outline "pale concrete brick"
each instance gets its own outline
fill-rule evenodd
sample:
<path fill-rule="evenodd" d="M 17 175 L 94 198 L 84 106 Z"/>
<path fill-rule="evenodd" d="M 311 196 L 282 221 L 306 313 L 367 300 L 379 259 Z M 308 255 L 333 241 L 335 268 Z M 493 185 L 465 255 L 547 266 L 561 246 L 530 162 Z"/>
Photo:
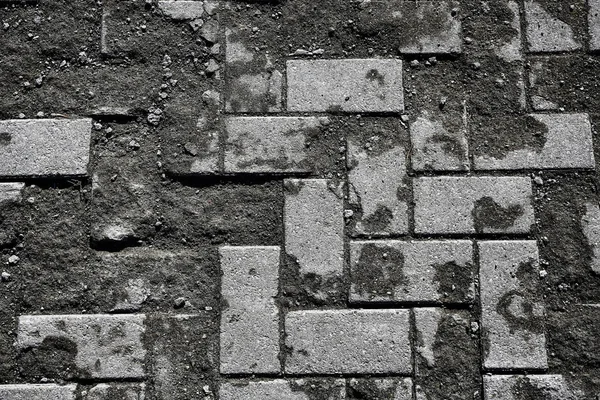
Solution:
<path fill-rule="evenodd" d="M 193 20 L 202 17 L 204 10 L 204 6 L 202 2 L 203 1 L 170 0 L 166 1 L 158 1 L 158 9 L 161 10 L 163 14 L 174 20 Z"/>
<path fill-rule="evenodd" d="M 476 271 L 472 260 L 473 246 L 471 241 L 463 240 L 437 240 L 419 241 L 379 240 L 377 241 L 354 241 L 350 243 L 351 286 L 350 293 L 350 301 L 393 302 L 427 302 L 456 303 L 471 302 L 474 298 L 474 282 Z"/>
<path fill-rule="evenodd" d="M 563 375 L 496 375 L 496 376 L 483 376 L 484 394 L 484 400 L 510 400 L 533 399 L 558 400 L 576 400 L 583 399 L 584 394 L 580 391 L 571 387 Z"/>
<path fill-rule="evenodd" d="M 592 127 L 587 114 L 532 114 L 528 116 L 545 128 L 540 130 L 538 140 L 543 143 L 541 148 L 527 147 L 510 151 L 501 158 L 496 158 L 489 155 L 479 155 L 474 158 L 475 169 L 485 170 L 536 169 L 581 168 L 594 168 L 595 164 L 592 139 Z"/>
<path fill-rule="evenodd" d="M 478 243 L 480 260 L 480 291 L 482 318 L 483 366 L 487 369 L 543 369 L 548 368 L 544 320 L 545 311 L 539 288 L 539 272 L 538 249 L 535 241 L 484 241 Z"/>
<path fill-rule="evenodd" d="M 429 177 L 414 179 L 415 213 L 415 232 L 420 233 L 528 233 L 534 221 L 532 203 L 532 191 L 530 179 L 525 177 Z"/>
<path fill-rule="evenodd" d="M 5 400 L 76 400 L 76 385 L 74 384 L 65 385 L 49 384 L 10 384 L 6 385 L 0 385 L 0 399 Z"/>
<path fill-rule="evenodd" d="M 523 60 L 523 46 L 521 38 L 521 27 L 520 8 L 518 2 L 513 0 L 505 1 L 507 7 L 511 10 L 513 17 L 510 21 L 510 26 L 513 30 L 515 32 L 513 37 L 508 41 L 506 41 L 499 45 L 494 46 L 494 53 L 503 60 L 508 62 L 521 61 Z"/>
<path fill-rule="evenodd" d="M 343 379 L 305 379 L 291 380 L 275 379 L 277 380 L 253 381 L 231 381 L 223 382 L 220 387 L 219 394 L 220 400 L 252 400 L 256 399 L 267 400 L 309 400 L 317 396 L 321 399 L 321 396 L 327 395 L 327 400 L 346 400 L 345 383 Z"/>
<path fill-rule="evenodd" d="M 19 318 L 17 341 L 17 346 L 22 355 L 20 362 L 25 362 L 26 356 L 24 352 L 29 349 L 52 345 L 52 341 L 59 338 L 74 344 L 77 352 L 74 356 L 74 367 L 78 370 L 73 372 L 78 378 L 138 378 L 144 376 L 144 360 L 146 353 L 141 341 L 145 330 L 144 323 L 145 315 L 141 314 L 133 315 L 26 315 Z"/>
<path fill-rule="evenodd" d="M 350 202 L 358 206 L 362 212 L 361 218 L 357 220 L 354 229 L 356 234 L 375 234 L 382 235 L 408 233 L 408 198 L 404 194 L 408 192 L 409 187 L 406 163 L 406 148 L 402 145 L 390 146 L 385 150 L 376 152 L 370 151 L 355 140 L 349 137 L 348 142 L 348 180 L 350 192 Z"/>
<path fill-rule="evenodd" d="M 581 48 L 581 44 L 576 39 L 572 27 L 565 22 L 553 16 L 536 0 L 527 0 L 524 2 L 525 10 L 525 16 L 527 24 L 526 35 L 530 52 L 544 52 L 573 51 Z"/>
<path fill-rule="evenodd" d="M 413 400 L 412 392 L 413 388 L 413 383 L 411 378 L 353 378 L 348 381 L 349 392 L 352 394 L 351 398 L 354 399 L 362 398 L 367 399 L 390 400 Z"/>
<path fill-rule="evenodd" d="M 588 12 L 588 22 L 590 42 L 589 43 L 590 50 L 597 51 L 595 50 L 600 50 L 600 0 L 588 0 L 589 11 Z"/>
<path fill-rule="evenodd" d="M 226 306 L 221 315 L 220 358 L 220 373 L 276 373 L 280 372 L 279 351 L 279 313 L 275 301 L 278 291 L 278 279 L 280 255 L 280 248 L 275 246 L 261 247 L 240 247 L 224 246 L 219 249 L 223 276 L 221 294 Z"/>
<path fill-rule="evenodd" d="M 597 203 L 585 203 L 586 212 L 581 219 L 582 230 L 592 251 L 593 255 L 590 266 L 593 272 L 600 274 L 600 208 Z"/>
<path fill-rule="evenodd" d="M 423 111 L 410 126 L 412 149 L 412 165 L 414 170 L 421 171 L 431 170 L 440 171 L 448 171 L 469 170 L 468 151 L 468 143 L 466 139 L 466 125 L 465 121 L 461 121 L 460 128 L 454 127 L 449 129 L 443 122 L 441 117 L 435 115 L 438 113 Z"/>
<path fill-rule="evenodd" d="M 310 135 L 318 134 L 326 118 L 321 119 L 314 117 L 230 117 L 225 120 L 225 127 L 227 134 L 227 141 L 225 151 L 225 172 L 234 173 L 244 172 L 249 173 L 289 173 L 312 172 L 312 162 L 307 150 L 306 142 Z"/>
<path fill-rule="evenodd" d="M 144 400 L 145 398 L 146 388 L 144 383 L 102 383 L 94 386 L 82 395 L 83 400 L 111 400 L 115 399 L 124 400 Z"/>
<path fill-rule="evenodd" d="M 288 111 L 312 111 L 321 112 L 334 111 L 357 112 L 400 112 L 404 110 L 402 75 L 402 61 L 393 59 L 388 60 L 378 59 L 347 59 L 343 60 L 291 60 L 287 61 Z"/>
<path fill-rule="evenodd" d="M 289 374 L 320 373 L 328 374 L 349 373 L 386 373 L 409 374 L 411 370 L 411 350 L 409 340 L 409 310 L 310 310 L 289 312 L 285 317 L 286 345 L 290 350 L 285 362 L 285 372 Z"/>
<path fill-rule="evenodd" d="M 285 195 L 284 215 L 285 245 L 286 253 L 296 259 L 301 274 L 311 273 L 322 276 L 343 274 L 343 262 L 344 245 L 343 195 L 333 181 L 322 179 L 288 179 L 284 181 Z"/>
<path fill-rule="evenodd" d="M 25 184 L 21 182 L 2 182 L 0 185 L 0 203 L 5 202 L 16 202 L 20 201 L 22 197 L 21 193 L 25 186 Z"/>
<path fill-rule="evenodd" d="M 0 120 L 0 176 L 53 176 L 58 175 L 77 176 L 86 175 L 89 160 L 92 119 L 49 119 L 27 120 Z"/>

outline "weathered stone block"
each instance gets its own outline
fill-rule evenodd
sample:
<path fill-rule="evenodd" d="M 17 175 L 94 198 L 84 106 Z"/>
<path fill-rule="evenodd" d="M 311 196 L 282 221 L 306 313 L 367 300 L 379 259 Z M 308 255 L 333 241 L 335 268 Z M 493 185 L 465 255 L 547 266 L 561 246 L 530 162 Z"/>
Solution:
<path fill-rule="evenodd" d="M 600 0 L 588 0 L 588 7 L 589 5 L 588 16 L 589 40 L 590 40 L 589 45 L 590 50 L 595 51 L 600 50 Z"/>
<path fill-rule="evenodd" d="M 0 203 L 7 202 L 16 202 L 20 201 L 22 197 L 21 194 L 26 184 L 22 182 L 0 182 Z"/>
<path fill-rule="evenodd" d="M 495 376 L 483 376 L 484 400 L 511 400 L 530 399 L 567 400 L 576 400 L 584 398 L 579 390 L 573 389 L 564 376 L 560 375 L 499 375 Z"/>
<path fill-rule="evenodd" d="M 146 385 L 143 383 L 138 384 L 134 383 L 101 383 L 94 386 L 87 391 L 83 391 L 82 396 L 83 400 L 113 400 L 117 399 L 122 400 L 144 400 L 146 397 Z"/>
<path fill-rule="evenodd" d="M 524 2 L 525 8 L 525 16 L 527 24 L 526 35 L 530 52 L 546 52 L 569 51 L 577 50 L 583 46 L 575 35 L 572 27 L 566 22 L 555 15 L 548 9 L 548 5 L 542 1 L 536 0 L 527 0 Z M 557 5 L 551 5 L 553 9 Z"/>
<path fill-rule="evenodd" d="M 371 398 L 381 400 L 413 400 L 413 382 L 411 378 L 353 378 L 348 381 L 348 392 L 351 399 L 369 399 Z"/>
<path fill-rule="evenodd" d="M 219 394 L 221 400 L 261 399 L 262 400 L 306 400 L 314 398 L 326 398 L 329 400 L 342 400 L 346 399 L 345 383 L 344 379 L 322 379 L 311 378 L 307 379 L 287 380 L 280 379 L 259 381 L 227 381 L 222 383 L 220 387 Z"/>
<path fill-rule="evenodd" d="M 74 384 L 65 385 L 51 384 L 10 384 L 6 385 L 0 385 L 0 398 L 3 400 L 76 400 L 76 385 Z"/>
<path fill-rule="evenodd" d="M 195 1 L 175 0 L 161 1 L 158 2 L 158 8 L 167 16 L 174 20 L 191 20 L 199 18 L 204 14 L 204 6 L 202 1 Z"/>

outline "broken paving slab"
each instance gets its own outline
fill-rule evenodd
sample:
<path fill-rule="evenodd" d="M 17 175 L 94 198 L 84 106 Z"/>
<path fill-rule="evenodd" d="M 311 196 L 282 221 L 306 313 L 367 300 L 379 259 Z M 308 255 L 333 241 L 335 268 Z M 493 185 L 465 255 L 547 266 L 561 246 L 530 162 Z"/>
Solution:
<path fill-rule="evenodd" d="M 12 384 L 0 385 L 0 398 L 3 400 L 75 400 L 77 385 L 73 384 L 61 385 L 50 383 L 48 384 Z"/>
<path fill-rule="evenodd" d="M 89 161 L 92 120 L 87 118 L 81 119 L 0 120 L 0 177 L 11 177 L 86 176 Z"/>
<path fill-rule="evenodd" d="M 506 233 L 526 233 L 530 231 L 534 221 L 531 179 L 527 177 L 508 177 L 473 176 L 469 177 L 426 177 L 413 179 L 415 203 L 415 232 L 419 234 L 441 234 Z"/>
<path fill-rule="evenodd" d="M 588 13 L 589 40 L 589 46 L 590 50 L 595 51 L 600 50 L 600 0 L 588 0 L 588 4 L 589 8 Z"/>
<path fill-rule="evenodd" d="M 525 9 L 526 29 L 526 35 L 529 52 L 549 52 L 572 51 L 582 48 L 580 40 L 575 34 L 574 27 L 556 15 L 556 10 L 557 6 L 561 9 L 559 2 L 536 0 L 525 0 L 524 5 Z M 564 13 L 570 13 L 566 9 L 570 7 L 565 5 Z"/>
<path fill-rule="evenodd" d="M 345 381 L 341 379 L 315 378 L 307 378 L 305 379 L 285 380 L 281 379 L 269 380 L 248 381 L 236 380 L 223 381 L 220 386 L 219 393 L 220 400 L 233 400 L 250 399 L 273 400 L 309 400 L 315 398 L 326 398 L 329 400 L 342 400 L 346 399 L 346 392 Z"/>
<path fill-rule="evenodd" d="M 415 2 L 399 0 L 386 1 L 366 0 L 361 3 L 361 10 L 358 17 L 357 26 L 360 33 L 367 37 L 376 36 L 385 28 L 392 28 L 396 34 L 389 37 L 400 53 L 409 54 L 437 54 L 460 53 L 462 49 L 460 13 L 460 3 L 456 1 L 433 1 Z"/>
<path fill-rule="evenodd" d="M 144 400 L 146 397 L 146 385 L 143 383 L 101 383 L 92 387 L 88 390 L 82 392 L 82 400 L 111 400 L 115 399 L 126 400 Z"/>
<path fill-rule="evenodd" d="M 404 108 L 402 77 L 402 61 L 397 59 L 340 59 L 338 60 L 288 60 L 287 65 L 287 103 L 288 111 L 301 112 L 402 112 Z"/>
<path fill-rule="evenodd" d="M 473 243 L 467 240 L 428 240 L 419 241 L 378 240 L 374 241 L 350 241 L 350 275 L 351 279 L 350 302 L 392 302 L 396 303 L 409 302 L 438 303 L 469 303 L 474 301 L 476 268 L 473 262 Z"/>
<path fill-rule="evenodd" d="M 225 128 L 227 136 L 225 148 L 225 173 L 308 173 L 313 172 L 314 165 L 318 162 L 308 145 L 310 141 L 319 136 L 330 120 L 326 118 L 308 117 L 226 117 L 225 122 Z"/>
<path fill-rule="evenodd" d="M 19 202 L 22 198 L 22 191 L 25 187 L 25 183 L 21 182 L 0 182 L 0 203 L 9 202 Z"/>
<path fill-rule="evenodd" d="M 484 241 L 478 243 L 480 262 L 480 294 L 482 314 L 481 320 L 483 356 L 483 367 L 487 370 L 544 370 L 548 368 L 546 349 L 545 320 L 545 308 L 540 286 L 538 247 L 536 241 L 506 240 Z"/>
<path fill-rule="evenodd" d="M 348 393 L 351 399 L 367 399 L 390 400 L 413 400 L 413 382 L 412 378 L 407 377 L 403 378 L 352 378 L 347 381 Z"/>
<path fill-rule="evenodd" d="M 476 128 L 483 131 L 477 135 L 479 147 L 475 149 L 474 163 L 475 169 L 484 170 L 545 169 L 569 169 L 582 168 L 591 169 L 595 168 L 595 163 L 592 136 L 592 127 L 588 114 L 566 114 L 533 114 L 523 117 L 496 119 L 492 124 L 484 122 L 483 126 Z M 487 142 L 487 137 L 491 142 Z"/>
<path fill-rule="evenodd" d="M 204 13 L 204 6 L 202 1 L 171 0 L 163 1 L 158 1 L 158 9 L 166 16 L 174 20 L 179 21 L 192 20 L 200 18 Z"/>
<path fill-rule="evenodd" d="M 581 220 L 582 231 L 584 234 L 588 245 L 591 248 L 593 256 L 590 262 L 590 266 L 591 270 L 600 275 L 600 207 L 597 202 L 589 202 L 585 204 L 585 214 L 582 215 Z"/>
<path fill-rule="evenodd" d="M 487 375 L 483 377 L 484 400 L 511 400 L 534 399 L 557 400 L 576 400 L 583 399 L 583 393 L 572 387 L 563 375 L 553 374 L 549 375 Z"/>

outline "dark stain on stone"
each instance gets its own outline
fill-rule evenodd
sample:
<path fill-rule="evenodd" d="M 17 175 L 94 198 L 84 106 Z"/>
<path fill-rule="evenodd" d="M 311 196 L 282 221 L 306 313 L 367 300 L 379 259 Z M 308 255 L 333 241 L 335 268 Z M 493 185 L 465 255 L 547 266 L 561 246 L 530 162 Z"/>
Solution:
<path fill-rule="evenodd" d="M 483 327 L 480 329 L 481 333 L 481 342 L 482 354 L 483 358 L 482 362 L 486 360 L 488 357 L 490 352 L 491 344 L 489 334 L 489 330 Z"/>
<path fill-rule="evenodd" d="M 383 246 L 372 243 L 368 243 L 362 247 L 359 258 L 352 272 L 352 280 L 356 287 L 357 292 L 361 295 L 389 296 L 393 298 L 396 287 L 408 284 L 408 280 L 403 271 L 404 265 L 404 256 L 400 250 L 389 246 Z"/>
<path fill-rule="evenodd" d="M 389 224 L 390 224 L 394 217 L 392 211 L 386 206 L 379 204 L 374 213 L 364 218 L 363 218 L 362 222 L 366 231 L 375 233 L 384 231 Z"/>
<path fill-rule="evenodd" d="M 336 113 L 343 112 L 343 109 L 341 105 L 337 104 L 338 105 L 331 105 L 327 108 L 326 112 L 331 113 Z"/>
<path fill-rule="evenodd" d="M 383 400 L 394 399 L 397 382 L 394 379 L 393 383 L 386 387 L 381 387 L 374 379 L 352 379 L 347 387 L 348 400 Z"/>
<path fill-rule="evenodd" d="M 336 384 L 335 380 L 329 379 L 322 379 L 308 378 L 302 380 L 302 384 L 294 380 L 290 380 L 289 383 L 292 392 L 301 392 L 305 394 L 309 400 L 342 400 L 341 394 L 343 393 L 343 388 Z"/>
<path fill-rule="evenodd" d="M 554 400 L 557 398 L 551 392 L 543 389 L 538 386 L 532 382 L 530 378 L 526 376 L 518 376 L 515 383 L 511 388 L 511 394 L 514 396 L 515 400 Z M 566 400 L 565 398 L 560 400 Z"/>
<path fill-rule="evenodd" d="M 382 87 L 385 83 L 385 77 L 376 69 L 370 69 L 365 76 L 365 78 L 372 82 L 377 81 L 377 83 Z"/>
<path fill-rule="evenodd" d="M 8 132 L 0 132 L 0 145 L 9 145 L 12 139 L 12 134 Z"/>
<path fill-rule="evenodd" d="M 41 378 L 44 377 L 58 379 L 90 378 L 91 374 L 87 371 L 82 370 L 76 366 L 76 357 L 78 353 L 77 345 L 74 341 L 62 336 L 46 336 L 39 345 L 30 347 L 25 349 L 20 353 L 18 361 L 22 376 Z"/>
<path fill-rule="evenodd" d="M 409 203 L 411 199 L 412 191 L 411 186 L 412 188 L 412 183 L 411 178 L 407 175 L 405 175 L 402 180 L 403 185 L 399 186 L 397 189 L 396 194 L 396 198 L 400 201 L 404 202 L 405 203 Z"/>
<path fill-rule="evenodd" d="M 514 225 L 515 221 L 524 214 L 523 207 L 520 205 L 511 205 L 507 208 L 503 207 L 494 201 L 493 197 L 485 196 L 476 201 L 472 213 L 472 217 L 476 233 L 485 233 L 487 229 L 494 230 L 500 230 L 509 228 Z"/>
<path fill-rule="evenodd" d="M 284 182 L 284 190 L 286 194 L 297 195 L 298 195 L 305 184 L 303 181 L 299 180 L 288 180 Z"/>
<path fill-rule="evenodd" d="M 435 134 L 427 139 L 428 142 L 436 143 L 441 145 L 442 150 L 447 154 L 452 156 L 461 162 L 466 160 L 466 153 L 462 144 L 458 138 L 454 136 L 450 135 L 439 134 Z"/>
<path fill-rule="evenodd" d="M 438 282 L 438 293 L 442 301 L 447 302 L 461 302 L 469 298 L 469 290 L 473 280 L 473 276 L 474 266 L 468 263 L 464 265 L 459 265 L 454 261 L 441 264 L 436 264 L 433 266 L 435 270 L 434 277 L 434 282 Z"/>

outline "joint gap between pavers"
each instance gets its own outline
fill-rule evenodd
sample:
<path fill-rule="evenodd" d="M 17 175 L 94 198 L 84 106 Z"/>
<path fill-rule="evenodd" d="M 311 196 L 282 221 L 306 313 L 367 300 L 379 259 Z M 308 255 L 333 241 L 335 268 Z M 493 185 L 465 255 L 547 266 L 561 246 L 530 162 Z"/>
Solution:
<path fill-rule="evenodd" d="M 411 359 L 411 367 L 413 379 L 412 391 L 413 399 L 417 399 L 416 394 L 416 380 L 417 376 L 416 361 L 417 337 L 417 333 L 416 318 L 415 313 L 412 307 L 409 312 L 409 341 L 411 353 L 410 355 Z"/>
<path fill-rule="evenodd" d="M 284 295 L 284 291 L 282 279 L 283 271 L 284 270 L 286 261 L 285 240 L 285 191 L 283 181 L 280 182 L 280 194 L 283 199 L 281 209 L 281 214 L 280 223 L 282 227 L 282 233 L 280 251 L 280 258 L 278 272 L 278 292 L 276 300 L 276 303 L 279 315 L 278 322 L 279 320 L 279 350 L 280 372 L 283 373 L 285 369 L 286 354 L 285 337 L 286 339 L 285 322 L 285 314 L 282 306 L 282 302 Z"/>
<path fill-rule="evenodd" d="M 48 176 L 44 177 L 40 176 L 8 176 L 0 177 L 0 183 L 13 183 L 11 182 L 25 183 L 25 186 L 30 186 L 34 185 L 44 189 L 54 188 L 63 189 L 78 187 L 82 188 L 84 186 L 91 184 L 91 177 L 88 175 L 71 176 L 73 175 L 59 175 L 55 176 Z"/>
<path fill-rule="evenodd" d="M 188 187 L 200 188 L 218 185 L 233 184 L 249 186 L 256 185 L 260 185 L 271 182 L 281 182 L 289 176 L 275 175 L 251 174 L 209 175 L 199 175 L 177 174 L 168 174 L 167 176 L 172 180 Z"/>
<path fill-rule="evenodd" d="M 238 379 L 242 380 L 250 380 L 254 379 L 258 380 L 279 379 L 302 379 L 339 378 L 343 379 L 362 378 L 402 378 L 413 377 L 413 374 L 404 374 L 384 372 L 372 373 L 373 372 L 347 373 L 342 372 L 340 373 L 308 373 L 288 374 L 284 373 L 280 374 L 266 373 L 254 373 L 220 374 L 221 380 L 234 380 Z"/>
<path fill-rule="evenodd" d="M 408 145 L 405 162 L 406 164 L 406 174 L 410 180 L 410 184 L 408 189 L 409 193 L 409 200 L 407 205 L 408 231 L 409 234 L 414 234 L 415 230 L 415 214 L 414 212 L 415 208 L 414 187 L 413 182 L 416 175 L 412 165 L 413 153 L 413 148 L 412 137 L 410 128 L 410 124 L 407 123 L 406 130 L 408 137 L 407 141 Z"/>
<path fill-rule="evenodd" d="M 486 368 L 482 367 L 482 374 L 490 375 L 513 375 L 517 374 L 530 375 L 544 375 L 548 373 L 548 368 Z"/>
<path fill-rule="evenodd" d="M 485 392 L 485 387 L 483 379 L 484 371 L 484 352 L 482 340 L 482 333 L 483 329 L 482 322 L 481 291 L 480 278 L 480 260 L 479 247 L 477 241 L 473 240 L 472 242 L 473 256 L 473 260 L 476 270 L 476 297 L 475 301 L 477 306 L 476 316 L 479 324 L 479 328 L 477 332 L 478 336 L 478 342 L 477 340 L 479 355 L 480 388 L 482 399 Z"/>
<path fill-rule="evenodd" d="M 221 114 L 225 117 L 308 117 L 312 116 L 319 117 L 335 116 L 340 117 L 353 117 L 359 115 L 362 117 L 392 117 L 397 118 L 406 113 L 403 111 L 375 111 L 371 112 L 341 111 L 329 111 L 323 112 L 308 110 L 305 111 L 295 111 L 273 112 L 224 112 Z"/>
<path fill-rule="evenodd" d="M 584 56 L 588 54 L 588 52 L 582 49 L 577 50 L 572 50 L 554 51 L 540 52 L 542 51 L 530 52 L 526 52 L 526 55 L 536 57 L 568 57 L 576 55 L 579 56 Z"/>
<path fill-rule="evenodd" d="M 374 301 L 370 302 L 366 301 L 351 301 L 347 309 L 358 310 L 362 309 L 377 310 L 384 310 L 407 309 L 411 310 L 415 308 L 427 308 L 431 307 L 440 308 L 451 310 L 471 310 L 473 307 L 473 303 L 447 303 L 436 301 L 404 301 L 400 302 L 394 301 Z"/>
<path fill-rule="evenodd" d="M 433 177 L 463 177 L 467 178 L 472 177 L 503 177 L 524 176 L 528 176 L 534 173 L 546 172 L 559 173 L 580 173 L 593 172 L 594 168 L 589 167 L 585 168 L 581 167 L 582 168 L 535 168 L 519 169 L 493 170 L 477 169 L 470 171 L 417 171 L 414 178 Z"/>
<path fill-rule="evenodd" d="M 349 306 L 352 281 L 350 255 L 350 242 L 352 239 L 352 232 L 344 217 L 343 234 L 343 256 L 342 281 L 346 307 Z M 344 154 L 344 158 L 343 179 L 345 183 L 343 186 L 343 213 L 347 209 L 352 209 L 349 207 L 350 193 L 350 184 L 348 172 L 349 149 L 348 134 L 344 133 L 344 141 L 345 145 Z M 360 202 L 361 208 L 362 210 L 362 202 Z"/>
<path fill-rule="evenodd" d="M 462 234 L 440 233 L 441 234 L 431 233 L 423 233 L 415 234 L 412 238 L 419 240 L 433 239 L 438 240 L 449 239 L 458 240 L 456 239 L 471 240 L 535 240 L 535 233 L 531 232 L 526 233 L 489 233 L 477 234 L 479 233 Z"/>
<path fill-rule="evenodd" d="M 65 382 L 72 383 L 82 385 L 91 385 L 105 383 L 146 383 L 152 377 L 147 376 L 145 377 L 133 377 L 121 378 L 117 377 L 109 378 L 73 378 Z"/>

